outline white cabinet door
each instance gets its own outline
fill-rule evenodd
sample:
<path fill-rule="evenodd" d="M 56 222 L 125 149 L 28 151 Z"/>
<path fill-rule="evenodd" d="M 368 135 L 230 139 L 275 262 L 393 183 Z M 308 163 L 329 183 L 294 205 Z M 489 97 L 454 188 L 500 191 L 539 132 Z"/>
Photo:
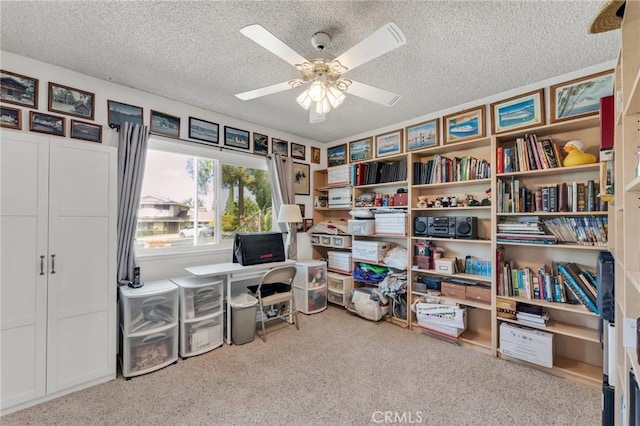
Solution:
<path fill-rule="evenodd" d="M 116 149 L 87 143 L 57 142 L 50 147 L 49 254 L 50 266 L 55 260 L 55 269 L 50 271 L 48 286 L 48 337 L 47 392 L 51 393 L 94 380 L 102 379 L 108 376 L 115 379 L 116 363 L 116 318 L 115 313 L 117 288 L 115 274 L 116 222 Z"/>
<path fill-rule="evenodd" d="M 47 215 L 49 138 L 10 132 L 3 132 L 0 144 L 0 293 L 1 399 L 2 409 L 44 396 L 45 391 L 46 341 L 46 309 L 48 266 L 47 249 Z"/>

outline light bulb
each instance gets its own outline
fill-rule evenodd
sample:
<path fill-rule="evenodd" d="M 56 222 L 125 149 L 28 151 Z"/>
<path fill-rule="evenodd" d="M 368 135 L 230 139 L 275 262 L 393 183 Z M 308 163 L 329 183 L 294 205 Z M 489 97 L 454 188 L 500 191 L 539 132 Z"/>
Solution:
<path fill-rule="evenodd" d="M 298 96 L 296 100 L 299 104 L 301 106 L 306 110 L 308 110 L 312 102 L 312 100 L 309 95 L 309 89 L 306 89 L 306 90 L 302 92 L 302 94 Z"/>
<path fill-rule="evenodd" d="M 334 86 L 332 86 L 328 88 L 327 95 L 327 99 L 329 100 L 330 104 L 334 109 L 341 105 L 343 101 L 344 101 L 346 97 L 343 92 Z"/>
<path fill-rule="evenodd" d="M 320 102 L 316 102 L 315 106 L 315 110 L 318 115 L 322 115 L 327 113 L 330 112 L 331 108 L 329 101 L 325 98 Z"/>
<path fill-rule="evenodd" d="M 320 81 L 314 81 L 308 89 L 309 95 L 312 101 L 316 102 L 320 102 L 326 95 L 326 89 L 324 84 Z"/>

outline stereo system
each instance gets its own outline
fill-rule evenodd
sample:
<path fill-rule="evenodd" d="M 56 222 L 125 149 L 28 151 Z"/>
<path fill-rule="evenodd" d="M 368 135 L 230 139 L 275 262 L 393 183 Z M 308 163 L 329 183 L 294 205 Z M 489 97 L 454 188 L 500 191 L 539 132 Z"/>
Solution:
<path fill-rule="evenodd" d="M 422 236 L 467 239 L 477 239 L 477 217 L 471 217 L 467 216 L 463 217 L 432 217 L 416 217 L 414 221 L 414 236 Z"/>

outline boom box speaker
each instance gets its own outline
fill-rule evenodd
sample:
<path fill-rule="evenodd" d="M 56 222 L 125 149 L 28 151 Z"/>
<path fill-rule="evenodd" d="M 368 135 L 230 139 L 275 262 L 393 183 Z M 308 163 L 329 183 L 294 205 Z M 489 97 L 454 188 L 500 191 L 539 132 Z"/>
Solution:
<path fill-rule="evenodd" d="M 469 239 L 477 239 L 477 217 L 456 217 L 456 225 L 455 230 L 456 234 L 456 238 Z"/>
<path fill-rule="evenodd" d="M 428 217 L 416 217 L 414 221 L 414 235 L 417 236 L 427 236 L 428 232 Z"/>

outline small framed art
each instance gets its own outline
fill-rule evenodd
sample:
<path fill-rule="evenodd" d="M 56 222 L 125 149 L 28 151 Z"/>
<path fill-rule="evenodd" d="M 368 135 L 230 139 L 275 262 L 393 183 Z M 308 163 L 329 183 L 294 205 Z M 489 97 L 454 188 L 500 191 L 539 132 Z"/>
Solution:
<path fill-rule="evenodd" d="M 310 165 L 308 164 L 293 162 L 294 182 L 294 190 L 296 195 L 310 195 Z"/>
<path fill-rule="evenodd" d="M 447 144 L 459 142 L 486 136 L 485 119 L 485 105 L 469 109 L 446 116 L 443 118 L 445 133 L 444 143 Z"/>
<path fill-rule="evenodd" d="M 48 111 L 94 120 L 95 104 L 95 95 L 92 93 L 50 82 L 49 86 Z"/>
<path fill-rule="evenodd" d="M 0 127 L 8 128 L 12 129 L 21 130 L 22 128 L 21 113 L 21 109 L 16 108 L 12 108 L 4 106 L 0 106 Z"/>
<path fill-rule="evenodd" d="M 294 158 L 304 160 L 306 159 L 306 146 L 292 142 L 291 145 L 291 157 Z"/>
<path fill-rule="evenodd" d="M 180 118 L 175 116 L 160 112 L 152 110 L 151 109 L 150 129 L 150 133 L 173 138 L 179 138 L 180 128 Z"/>
<path fill-rule="evenodd" d="M 39 81 L 37 79 L 18 74 L 3 70 L 0 70 L 0 76 L 2 83 L 2 90 L 0 94 L 0 101 L 2 102 L 14 104 L 30 108 L 37 109 L 38 107 L 38 85 Z"/>
<path fill-rule="evenodd" d="M 231 147 L 249 150 L 250 146 L 249 139 L 250 133 L 247 131 L 227 126 L 224 127 L 225 133 L 225 137 L 224 144 Z"/>
<path fill-rule="evenodd" d="M 402 129 L 398 129 L 391 132 L 383 133 L 385 134 L 376 135 L 375 139 L 376 145 L 376 158 L 398 154 L 402 152 L 403 148 L 403 133 Z"/>
<path fill-rule="evenodd" d="M 530 128 L 545 125 L 544 89 L 540 89 L 535 91 L 530 92 L 497 102 L 490 105 L 491 114 L 492 134 L 498 134 L 513 130 Z"/>
<path fill-rule="evenodd" d="M 355 162 L 368 160 L 372 158 L 372 137 L 366 138 L 350 142 L 349 141 L 349 146 L 350 162 Z"/>
<path fill-rule="evenodd" d="M 254 132 L 253 135 L 253 152 L 257 154 L 264 155 L 268 155 L 268 136 L 266 135 Z"/>
<path fill-rule="evenodd" d="M 219 125 L 216 123 L 200 119 L 193 117 L 189 117 L 189 138 L 204 142 L 208 144 L 218 144 L 219 140 Z"/>
<path fill-rule="evenodd" d="M 439 145 L 439 119 L 427 121 L 406 127 L 405 131 L 406 133 L 406 137 L 407 151 L 411 151 L 433 146 Z"/>
<path fill-rule="evenodd" d="M 313 219 L 311 218 L 307 219 L 304 219 L 304 232 L 308 232 L 313 226 Z"/>
<path fill-rule="evenodd" d="M 111 100 L 108 100 L 108 124 L 110 128 L 119 128 L 123 122 L 127 121 L 136 124 L 143 125 L 143 108 Z"/>
<path fill-rule="evenodd" d="M 71 119 L 70 133 L 70 137 L 72 138 L 84 140 L 92 142 L 101 143 L 102 141 L 102 125 L 92 123 L 88 123 L 75 120 Z"/>
<path fill-rule="evenodd" d="M 29 120 L 30 125 L 29 130 L 35 132 L 44 133 L 59 136 L 65 136 L 65 118 L 53 115 L 42 113 L 35 111 L 30 111 Z"/>
<path fill-rule="evenodd" d="M 315 147 L 311 147 L 311 162 L 316 164 L 320 164 L 321 160 L 321 152 L 320 148 Z"/>
<path fill-rule="evenodd" d="M 302 219 L 303 218 L 305 218 L 305 204 L 297 204 L 300 209 Z"/>
<path fill-rule="evenodd" d="M 327 148 L 327 163 L 328 167 L 337 166 L 347 164 L 347 144 L 343 144 L 333 147 Z"/>
<path fill-rule="evenodd" d="M 551 107 L 551 123 L 597 114 L 599 114 L 600 98 L 612 95 L 614 91 L 614 74 L 613 70 L 609 70 L 555 85 L 550 87 Z"/>
<path fill-rule="evenodd" d="M 284 156 L 288 156 L 289 155 L 289 151 L 288 142 L 280 139 L 274 138 L 272 138 L 272 153 L 277 154 Z"/>

